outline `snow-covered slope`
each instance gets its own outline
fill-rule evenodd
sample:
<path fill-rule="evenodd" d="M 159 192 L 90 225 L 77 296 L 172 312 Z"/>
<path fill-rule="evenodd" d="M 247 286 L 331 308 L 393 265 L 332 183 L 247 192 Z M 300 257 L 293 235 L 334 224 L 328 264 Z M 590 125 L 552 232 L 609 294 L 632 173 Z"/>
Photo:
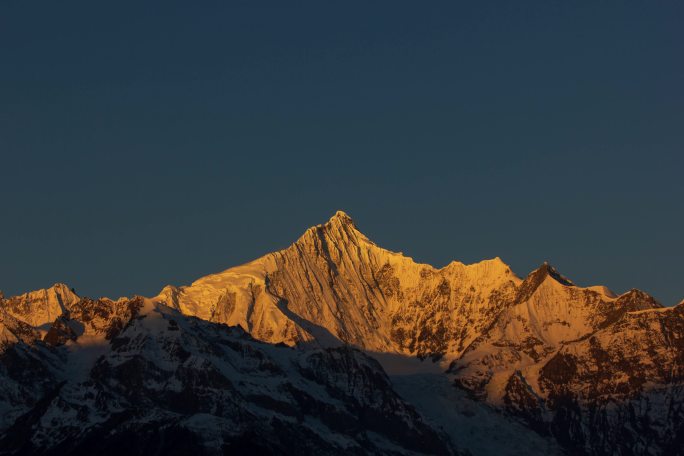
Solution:
<path fill-rule="evenodd" d="M 332 346 L 347 343 L 370 351 L 402 353 L 421 356 L 456 357 L 479 333 L 513 296 L 520 281 L 499 258 L 471 265 L 454 262 L 441 269 L 414 262 L 411 258 L 380 248 L 359 231 L 349 216 L 338 211 L 327 223 L 310 228 L 291 247 L 267 255 L 250 263 L 199 279 L 190 286 L 178 287 L 168 286 L 155 298 L 187 314 L 212 321 L 241 326 L 258 339 L 292 345 L 311 343 L 323 346 Z"/>
<path fill-rule="evenodd" d="M 618 297 L 594 287 L 590 289 L 577 287 L 546 263 L 530 274 L 520 286 L 515 298 L 492 322 L 452 365 L 450 371 L 455 374 L 460 385 L 481 395 L 490 402 L 500 404 L 505 393 L 506 382 L 518 371 L 522 373 L 533 388 L 538 391 L 537 379 L 539 368 L 562 347 L 584 338 L 602 328 L 609 326 L 617 321 L 628 312 L 661 307 L 653 298 L 635 289 Z"/>
<path fill-rule="evenodd" d="M 451 365 L 449 370 L 458 385 L 476 397 L 525 420 L 529 426 L 543 434 L 549 433 L 574 454 L 679 454 L 680 443 L 684 437 L 684 376 L 681 367 L 684 357 L 684 307 L 664 308 L 648 295 L 635 289 L 617 297 L 597 288 L 582 289 L 561 277 L 547 264 L 529 275 L 520 287 L 514 304 L 507 307 L 481 335 Z"/>
<path fill-rule="evenodd" d="M 392 382 L 397 392 L 405 399 L 416 407 L 419 412 L 425 416 L 430 425 L 447 433 L 461 447 L 468 450 L 473 455 L 521 456 L 538 455 L 552 456 L 565 454 L 563 448 L 550 436 L 542 436 L 532 431 L 522 423 L 503 414 L 484 403 L 472 399 L 463 391 L 455 387 L 446 375 L 432 373 L 417 373 L 406 375 L 391 375 Z"/>
<path fill-rule="evenodd" d="M 33 454 L 397 454 L 451 454 L 455 452 L 447 437 L 434 432 L 393 390 L 390 382 L 377 361 L 349 347 L 304 351 L 257 342 L 240 328 L 202 321 L 147 299 L 135 298 L 131 300 L 83 300 L 72 305 L 70 315 L 57 317 L 48 332 L 65 336 L 6 346 L 0 357 L 0 404 L 3 420 L 0 426 L 0 453 Z"/>

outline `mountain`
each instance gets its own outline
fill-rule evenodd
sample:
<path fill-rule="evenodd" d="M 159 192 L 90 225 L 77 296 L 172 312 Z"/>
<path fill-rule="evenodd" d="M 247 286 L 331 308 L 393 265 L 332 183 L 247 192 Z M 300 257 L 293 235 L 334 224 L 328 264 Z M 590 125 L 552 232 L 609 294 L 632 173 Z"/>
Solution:
<path fill-rule="evenodd" d="M 454 262 L 441 269 L 414 262 L 411 258 L 380 248 L 361 233 L 348 215 L 338 211 L 327 223 L 310 228 L 293 245 L 249 263 L 200 279 L 186 287 L 167 287 L 155 298 L 182 312 L 215 322 L 241 326 L 260 340 L 297 346 L 333 346 L 345 343 L 370 352 L 439 360 L 455 383 L 472 397 L 520 418 L 542 435 L 551 435 L 572 451 L 609 455 L 620 444 L 625 454 L 664 450 L 682 438 L 682 415 L 646 407 L 634 409 L 634 401 L 658 400 L 651 384 L 669 392 L 663 407 L 676 403 L 682 379 L 676 375 L 666 378 L 653 368 L 662 362 L 674 373 L 683 347 L 676 345 L 669 359 L 653 346 L 657 341 L 680 340 L 681 311 L 664 309 L 648 294 L 634 289 L 617 297 L 604 286 L 581 288 L 546 263 L 521 280 L 498 258 L 470 265 Z M 552 374 L 565 368 L 563 361 L 582 359 L 584 370 L 604 371 L 600 397 L 586 398 L 586 391 L 595 387 L 566 384 L 572 379 Z M 628 364 L 596 361 L 592 344 L 614 331 L 618 340 L 611 340 L 611 350 L 628 350 L 634 354 Z M 636 328 L 649 324 L 654 315 L 668 316 L 667 323 L 656 325 L 647 339 L 635 337 Z M 633 422 L 648 421 L 647 430 L 624 420 L 627 415 Z"/>
<path fill-rule="evenodd" d="M 185 287 L 166 286 L 155 299 L 188 314 L 211 321 L 241 326 L 260 340 L 291 345 L 311 344 L 321 346 L 349 344 L 371 351 L 392 352 L 421 357 L 457 357 L 515 294 L 520 279 L 498 258 L 471 265 L 454 262 L 441 269 L 414 262 L 411 258 L 380 248 L 357 230 L 351 218 L 339 210 L 327 223 L 310 228 L 291 246 L 244 265 L 202 278 Z"/>
<path fill-rule="evenodd" d="M 182 441 L 209 453 L 238 449 L 269 453 L 410 453 L 447 454 L 464 450 L 477 454 L 684 454 L 683 380 L 684 352 L 684 304 L 668 309 L 639 289 L 616 295 L 603 286 L 580 288 L 546 262 L 522 280 L 499 257 L 469 265 L 454 261 L 440 270 L 378 246 L 361 233 L 348 215 L 339 211 L 326 223 L 312 227 L 287 248 L 183 286 L 166 286 L 156 297 L 113 300 L 81 298 L 64 285 L 0 301 L 0 363 L 3 445 L 23 453 L 122 450 L 131 442 L 156 450 L 185 450 Z"/>
<path fill-rule="evenodd" d="M 616 297 L 600 289 L 582 289 L 563 279 L 547 264 L 529 275 L 521 285 L 515 300 L 493 320 L 490 326 L 450 365 L 449 372 L 454 375 L 456 384 L 473 395 L 524 419 L 530 427 L 543 434 L 550 434 L 573 453 L 602 454 L 679 454 L 684 435 L 683 383 L 684 339 L 684 306 L 663 309 L 653 298 L 636 289 Z"/>
<path fill-rule="evenodd" d="M 0 409 L 2 413 L 0 448 L 3 454 L 157 454 L 252 454 L 455 454 L 448 440 L 425 424 L 416 411 L 394 392 L 389 379 L 376 361 L 351 347 L 343 347 L 305 351 L 258 342 L 241 329 L 186 316 L 166 306 L 141 297 L 119 301 L 79 299 L 59 285 L 38 293 L 37 308 L 44 309 L 46 295 L 63 303 L 64 313 L 57 317 L 42 338 L 36 330 L 33 341 L 23 336 L 4 344 L 0 356 Z M 29 318 L 31 304 L 22 298 L 2 301 L 4 318 L 12 311 Z M 6 320 L 8 334 L 17 331 L 17 320 Z M 29 303 L 29 308 L 14 305 Z"/>

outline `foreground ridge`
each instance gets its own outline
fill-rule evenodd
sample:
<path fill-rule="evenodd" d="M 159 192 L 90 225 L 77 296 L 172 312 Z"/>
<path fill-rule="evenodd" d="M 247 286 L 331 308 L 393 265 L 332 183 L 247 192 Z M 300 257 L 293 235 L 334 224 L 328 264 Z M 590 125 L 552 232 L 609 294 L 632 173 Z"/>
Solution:
<path fill-rule="evenodd" d="M 450 442 L 423 422 L 415 410 L 395 393 L 386 374 L 375 360 L 349 347 L 304 352 L 257 342 L 241 329 L 191 318 L 162 304 L 138 297 L 121 301 L 81 299 L 67 307 L 69 313 L 56 318 L 43 338 L 37 333 L 22 335 L 22 343 L 3 343 L 0 353 L 2 386 L 0 390 L 0 451 L 19 454 L 145 454 L 149 451 L 177 454 L 255 453 L 260 454 L 456 454 Z M 5 319 L 6 329 L 13 335 L 27 324 Z"/>

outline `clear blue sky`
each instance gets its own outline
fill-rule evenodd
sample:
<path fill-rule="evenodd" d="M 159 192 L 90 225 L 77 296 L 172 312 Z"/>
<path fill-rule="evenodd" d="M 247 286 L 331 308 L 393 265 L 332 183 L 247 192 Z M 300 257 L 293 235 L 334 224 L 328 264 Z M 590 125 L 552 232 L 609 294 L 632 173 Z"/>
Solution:
<path fill-rule="evenodd" d="M 375 2 L 155 2 L 31 1 L 5 0 L 0 3 L 0 288 L 8 295 L 65 281 L 83 295 L 153 295 L 166 283 L 182 284 L 290 244 L 309 226 L 324 221 L 340 208 L 349 213 L 363 232 L 383 246 L 440 267 L 453 259 L 471 262 L 500 255 L 521 277 L 546 260 L 580 285 L 606 284 L 618 293 L 637 286 L 670 306 L 684 297 L 684 3 L 680 1 Z"/>

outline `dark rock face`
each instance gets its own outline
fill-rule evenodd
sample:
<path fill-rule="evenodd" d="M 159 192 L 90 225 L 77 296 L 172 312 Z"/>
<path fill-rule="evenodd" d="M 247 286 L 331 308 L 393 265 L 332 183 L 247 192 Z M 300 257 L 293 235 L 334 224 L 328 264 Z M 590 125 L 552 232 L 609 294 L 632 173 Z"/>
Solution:
<path fill-rule="evenodd" d="M 27 410 L 34 406 L 46 395 L 55 389 L 59 382 L 53 371 L 53 366 L 63 363 L 63 358 L 41 342 L 31 345 L 20 342 L 4 348 L 0 355 L 0 410 L 0 428 L 4 430 L 13 423 L 15 419 Z"/>
<path fill-rule="evenodd" d="M 139 299 L 126 302 L 83 300 L 68 315 L 57 319 L 43 340 L 10 345 L 0 356 L 1 399 L 10 406 L 14 419 L 6 421 L 0 431 L 0 453 L 17 454 L 187 454 L 402 454 L 455 454 L 450 442 L 425 424 L 417 413 L 394 392 L 390 381 L 378 363 L 357 350 L 346 347 L 304 352 L 257 342 L 240 329 L 184 316 L 168 307 Z"/>
<path fill-rule="evenodd" d="M 533 393 L 519 374 L 510 378 L 504 399 L 508 412 L 523 419 L 535 430 L 552 435 L 573 454 L 611 455 L 672 454 L 684 454 L 684 366 L 684 306 L 674 308 L 624 314 L 614 325 L 599 331 L 577 343 L 565 345 L 540 368 L 538 380 L 542 398 Z"/>
<path fill-rule="evenodd" d="M 63 345 L 69 341 L 75 341 L 78 337 L 78 330 L 80 325 L 76 322 L 66 317 L 58 317 L 52 325 L 43 340 L 46 344 L 53 346 Z"/>

